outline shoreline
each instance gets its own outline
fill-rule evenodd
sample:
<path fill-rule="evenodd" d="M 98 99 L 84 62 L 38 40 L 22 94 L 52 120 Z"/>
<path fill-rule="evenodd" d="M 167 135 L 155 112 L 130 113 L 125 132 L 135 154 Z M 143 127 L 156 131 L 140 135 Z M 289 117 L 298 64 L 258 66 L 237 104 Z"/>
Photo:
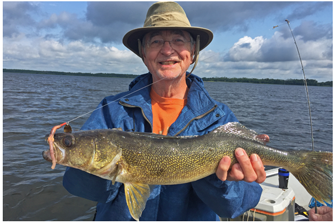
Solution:
<path fill-rule="evenodd" d="M 240 78 L 216 77 L 202 77 L 203 81 L 208 82 L 235 82 L 246 83 L 265 84 L 288 85 L 304 85 L 303 79 L 289 79 L 285 80 L 281 79 L 273 79 L 265 78 L 267 79 L 247 78 L 246 77 Z M 34 74 L 58 75 L 82 76 L 102 77 L 123 78 L 135 78 L 139 76 L 134 74 L 127 74 L 105 73 L 93 73 L 71 72 L 49 71 L 26 70 L 20 69 L 7 69 L 3 68 L 3 73 L 11 73 Z M 307 86 L 322 86 L 333 87 L 333 81 L 319 82 L 313 79 L 307 79 Z"/>

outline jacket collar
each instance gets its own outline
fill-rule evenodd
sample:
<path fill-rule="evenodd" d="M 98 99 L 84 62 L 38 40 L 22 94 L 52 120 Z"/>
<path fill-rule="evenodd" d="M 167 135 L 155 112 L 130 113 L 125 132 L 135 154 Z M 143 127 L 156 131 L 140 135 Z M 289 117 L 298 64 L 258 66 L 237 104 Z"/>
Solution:
<path fill-rule="evenodd" d="M 150 84 L 152 84 L 152 76 L 150 72 L 148 72 L 148 73 L 140 75 L 133 80 L 129 85 L 129 89 L 130 91 L 135 90 L 137 90 Z M 192 74 L 187 78 L 187 83 L 189 88 L 190 87 L 191 83 L 196 80 L 203 88 L 204 85 L 203 80 L 199 77 L 193 74 Z M 186 76 L 190 73 L 186 72 Z"/>
<path fill-rule="evenodd" d="M 216 102 L 210 97 L 208 93 L 204 87 L 204 84 L 201 78 L 192 74 L 188 77 L 187 82 L 189 89 L 186 106 L 185 106 L 177 120 L 172 124 L 169 130 L 169 135 L 174 135 L 185 129 L 185 126 L 188 126 L 193 120 L 197 119 L 196 130 L 201 130 L 206 128 L 215 121 L 211 115 L 207 116 L 207 115 L 210 111 L 215 109 L 215 117 L 222 117 L 224 114 L 223 110 L 217 107 Z M 133 106 L 140 107 L 143 111 L 147 118 L 152 124 L 152 114 L 150 92 L 151 87 L 148 85 L 152 84 L 152 78 L 151 73 L 147 73 L 137 77 L 130 83 L 129 87 L 129 91 L 130 95 L 126 97 L 121 99 L 121 101 Z M 208 117 L 205 118 L 201 118 L 206 116 Z"/>

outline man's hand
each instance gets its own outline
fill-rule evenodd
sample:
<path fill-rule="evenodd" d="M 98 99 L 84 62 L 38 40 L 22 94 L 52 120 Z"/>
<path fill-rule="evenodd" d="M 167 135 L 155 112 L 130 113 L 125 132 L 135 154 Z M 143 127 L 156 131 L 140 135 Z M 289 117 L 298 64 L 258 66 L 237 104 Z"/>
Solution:
<path fill-rule="evenodd" d="M 223 181 L 227 180 L 232 181 L 238 181 L 243 180 L 247 182 L 251 182 L 256 181 L 257 183 L 261 183 L 265 181 L 266 177 L 266 173 L 261 159 L 257 154 L 252 154 L 249 158 L 245 150 L 241 148 L 237 148 L 235 151 L 235 155 L 238 162 L 233 165 L 229 171 L 231 160 L 229 156 L 226 156 L 222 158 L 217 169 L 216 174 L 219 179 Z"/>
<path fill-rule="evenodd" d="M 333 219 L 333 209 L 327 206 L 320 206 L 322 207 L 318 207 L 318 212 L 319 213 L 315 214 L 315 208 L 310 209 L 309 212 L 309 220 L 312 221 L 332 221 Z"/>

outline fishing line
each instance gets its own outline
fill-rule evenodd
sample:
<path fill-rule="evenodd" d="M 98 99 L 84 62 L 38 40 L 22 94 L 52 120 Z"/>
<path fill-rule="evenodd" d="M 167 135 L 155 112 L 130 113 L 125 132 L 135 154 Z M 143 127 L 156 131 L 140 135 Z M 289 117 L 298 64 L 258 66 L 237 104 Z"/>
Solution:
<path fill-rule="evenodd" d="M 65 123 L 68 125 L 69 125 L 69 123 L 75 120 L 91 113 L 108 105 L 112 103 L 118 101 L 116 100 L 120 100 L 120 99 L 130 95 L 143 89 L 152 85 L 165 79 L 167 77 L 165 77 L 161 79 L 151 83 L 139 89 L 134 91 L 134 92 L 129 93 L 121 97 L 106 104 L 102 106 L 88 112 L 78 116 L 71 120 Z"/>
<path fill-rule="evenodd" d="M 209 56 L 204 59 L 198 59 L 201 61 L 207 63 L 212 63 L 209 61 L 205 61 L 208 59 L 213 58 L 211 57 L 216 57 L 218 56 L 214 54 L 214 55 Z"/>
<path fill-rule="evenodd" d="M 165 77 L 163 78 L 145 86 L 131 93 L 125 95 L 100 107 L 83 114 L 67 122 L 66 121 L 66 125 L 69 125 L 69 123 L 75 120 L 93 112 L 106 106 L 122 98 L 130 95 L 134 93 L 152 85 L 165 79 L 167 77 Z M 193 62 L 194 64 L 192 70 L 187 74 L 186 78 L 188 78 L 191 74 L 195 68 L 197 64 L 199 56 L 200 48 L 200 37 L 198 34 L 196 39 L 195 46 L 195 56 Z M 140 55 L 140 56 L 143 60 L 143 58 L 141 54 L 141 42 L 138 38 L 138 44 Z M 65 124 L 64 122 L 62 125 Z"/>

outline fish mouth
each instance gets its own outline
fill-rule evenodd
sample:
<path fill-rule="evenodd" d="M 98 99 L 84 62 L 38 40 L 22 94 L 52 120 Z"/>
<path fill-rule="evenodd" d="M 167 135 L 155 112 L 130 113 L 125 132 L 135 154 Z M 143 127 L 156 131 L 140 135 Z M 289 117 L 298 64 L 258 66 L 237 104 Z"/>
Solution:
<path fill-rule="evenodd" d="M 48 161 L 51 162 L 52 162 L 52 158 L 51 156 L 50 149 L 43 151 L 42 154 L 43 158 Z M 49 146 L 48 137 L 49 139 L 49 134 L 45 135 L 45 140 Z M 53 148 L 54 154 L 56 150 L 55 149 L 53 145 Z"/>
<path fill-rule="evenodd" d="M 52 157 L 51 159 L 50 151 L 48 150 L 44 151 L 42 153 L 43 158 L 48 161 L 51 162 L 52 162 Z"/>
<path fill-rule="evenodd" d="M 55 141 L 52 146 L 54 155 L 55 158 L 54 158 L 57 162 L 58 163 L 62 161 L 64 159 L 65 155 L 65 150 L 59 147 Z M 50 149 L 43 151 L 42 154 L 43 158 L 48 161 L 51 162 L 52 162 L 52 157 L 50 151 Z M 47 140 L 47 136 L 46 139 L 46 140 L 48 144 L 49 144 Z M 61 152 L 57 152 L 58 149 Z"/>

